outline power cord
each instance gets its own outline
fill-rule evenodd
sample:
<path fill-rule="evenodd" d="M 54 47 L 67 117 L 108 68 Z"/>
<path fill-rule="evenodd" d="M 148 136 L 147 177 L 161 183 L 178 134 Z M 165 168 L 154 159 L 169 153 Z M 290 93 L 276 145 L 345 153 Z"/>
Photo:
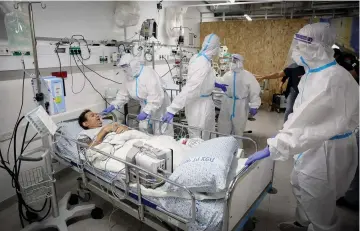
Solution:
<path fill-rule="evenodd" d="M 83 66 L 84 66 L 91 71 L 96 74 L 100 77 L 104 79 L 118 84 L 122 84 L 122 83 L 115 81 L 111 79 L 105 77 L 101 75 L 89 67 L 83 63 L 83 61 L 78 57 L 80 56 L 76 55 Z"/>
<path fill-rule="evenodd" d="M 7 159 L 6 163 L 9 164 L 10 164 L 9 159 L 10 152 L 9 154 L 10 149 L 13 139 L 16 125 L 18 122 L 21 115 L 22 109 L 23 109 L 24 99 L 24 85 L 26 73 L 25 64 L 23 57 L 22 57 L 21 61 L 23 68 L 22 88 L 21 93 L 21 104 L 19 112 L 16 120 L 14 129 L 12 134 L 11 137 L 8 147 L 7 152 Z"/>
<path fill-rule="evenodd" d="M 79 66 L 76 60 L 75 56 L 73 56 L 75 63 L 80 71 L 86 79 L 90 84 L 92 88 L 96 91 L 107 104 L 110 104 L 102 94 L 97 90 L 89 79 L 83 71 Z M 123 113 L 119 110 L 115 109 L 121 114 L 124 115 L 124 113 Z"/>
<path fill-rule="evenodd" d="M 168 71 L 163 75 L 160 77 L 162 78 L 166 76 L 170 71 L 171 70 Z M 176 68 L 177 67 L 173 67 L 173 68 L 170 69 L 172 70 Z"/>
<path fill-rule="evenodd" d="M 70 61 L 70 71 L 72 84 L 71 87 L 72 93 L 76 95 L 77 94 L 81 93 L 84 89 L 86 84 L 86 80 L 84 76 L 84 81 L 82 86 L 80 90 L 76 92 L 74 90 L 74 79 L 72 71 L 72 66 L 71 61 L 72 59 L 70 54 L 69 53 Z"/>
<path fill-rule="evenodd" d="M 83 35 L 73 35 L 72 34 L 71 39 L 73 39 L 77 42 L 79 47 L 80 47 L 81 44 L 79 40 L 74 37 L 82 37 L 82 39 L 81 40 L 85 42 L 88 52 L 88 57 L 86 58 L 83 57 L 81 52 L 80 55 L 82 59 L 82 60 L 86 60 L 90 59 L 91 55 L 91 51 L 88 44 L 87 40 L 85 39 Z M 74 43 L 72 42 L 71 41 L 70 46 Z"/>
<path fill-rule="evenodd" d="M 17 153 L 16 149 L 17 145 L 17 132 L 21 121 L 26 117 L 22 116 L 17 122 L 15 126 L 13 139 L 14 138 L 13 144 L 14 152 L 14 160 L 15 162 L 11 171 L 9 164 L 6 163 L 0 149 L 0 161 L 3 166 L 1 166 L 9 175 L 11 177 L 13 188 L 15 188 L 16 195 L 18 199 L 18 210 L 20 222 L 23 228 L 24 226 L 24 220 L 28 222 L 40 221 L 46 218 L 50 212 L 51 206 L 50 202 L 48 210 L 44 216 L 39 219 L 38 214 L 45 210 L 46 204 L 48 204 L 49 200 L 45 199 L 44 203 L 41 209 L 35 209 L 28 205 L 25 201 L 21 193 L 21 186 L 19 180 L 19 176 L 21 165 L 21 161 L 17 157 Z M 30 140 L 26 146 L 24 146 L 29 125 L 29 122 L 28 122 L 25 129 L 23 140 L 21 147 L 21 152 L 19 156 L 21 156 L 25 150 L 28 145 L 32 142 L 36 135 Z M 24 215 L 23 208 L 25 208 L 26 212 Z"/>
<path fill-rule="evenodd" d="M 173 75 L 171 71 L 173 69 L 170 69 L 170 66 L 166 58 L 164 57 L 163 57 L 167 64 L 170 72 L 171 74 L 172 77 Z M 168 73 L 167 71 L 166 75 Z"/>

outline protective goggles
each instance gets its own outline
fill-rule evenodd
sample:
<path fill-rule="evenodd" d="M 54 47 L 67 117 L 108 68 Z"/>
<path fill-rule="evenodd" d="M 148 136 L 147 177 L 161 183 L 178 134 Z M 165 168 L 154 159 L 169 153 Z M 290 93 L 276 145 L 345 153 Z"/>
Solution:
<path fill-rule="evenodd" d="M 120 69 L 121 68 L 125 69 L 130 67 L 130 65 L 128 64 L 122 64 L 124 65 L 120 65 Z"/>

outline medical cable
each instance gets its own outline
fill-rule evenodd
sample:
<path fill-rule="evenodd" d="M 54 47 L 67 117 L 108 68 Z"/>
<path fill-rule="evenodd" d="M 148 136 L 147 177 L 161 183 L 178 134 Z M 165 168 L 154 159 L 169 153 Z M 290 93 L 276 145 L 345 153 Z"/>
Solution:
<path fill-rule="evenodd" d="M 118 224 L 115 223 L 115 224 L 111 226 L 111 218 L 114 213 L 120 209 L 118 208 L 115 209 L 115 207 L 113 204 L 113 209 L 109 216 L 108 223 L 108 230 L 111 231 L 113 228 L 114 227 Z"/>
<path fill-rule="evenodd" d="M 57 44 L 56 42 L 55 53 L 56 53 L 58 58 L 60 71 L 60 76 L 62 72 L 62 67 L 61 60 L 59 55 L 58 50 L 60 43 L 59 41 Z M 63 77 L 62 80 L 63 86 L 64 96 L 66 96 L 66 93 L 65 80 Z"/>
<path fill-rule="evenodd" d="M 110 104 L 102 94 L 97 90 L 89 79 L 86 75 L 81 69 L 78 64 L 74 56 L 73 56 L 75 63 L 80 71 L 86 79 L 90 84 L 92 87 L 101 97 L 107 104 Z M 116 109 L 120 114 L 124 115 L 125 114 L 120 111 L 121 110 Z"/>
<path fill-rule="evenodd" d="M 83 66 L 90 70 L 91 71 L 96 74 L 100 77 L 104 79 L 118 84 L 122 84 L 122 83 L 115 81 L 111 79 L 105 77 L 101 75 L 89 67 L 83 63 L 83 61 L 77 56 L 79 55 L 75 55 L 79 58 L 79 60 Z"/>
<path fill-rule="evenodd" d="M 163 57 L 167 64 L 170 72 L 172 77 L 172 73 L 171 70 L 173 69 L 171 69 L 169 64 L 166 58 L 164 57 Z"/>
<path fill-rule="evenodd" d="M 168 71 L 163 75 L 160 77 L 162 78 L 166 76 L 170 71 L 169 69 L 169 71 Z M 171 69 L 172 70 L 176 68 L 177 67 L 174 67 Z"/>
<path fill-rule="evenodd" d="M 14 136 L 14 143 L 13 141 L 14 147 L 14 161 L 15 159 L 14 170 L 16 171 L 13 171 L 15 175 L 15 179 L 12 179 L 14 183 L 14 187 L 13 185 L 14 189 L 16 184 L 17 185 L 20 186 L 19 179 L 20 170 L 21 166 L 21 160 L 19 161 L 19 165 L 17 168 L 17 162 L 18 158 L 16 158 L 16 140 L 18 127 L 22 119 L 24 119 L 24 116 L 23 116 L 17 125 Z M 19 199 L 20 212 L 22 213 L 22 206 L 24 206 L 25 207 L 27 211 L 38 213 L 42 212 L 44 210 L 48 200 L 46 198 L 44 203 L 41 209 L 38 210 L 33 208 L 26 204 L 26 203 L 22 197 L 22 195 L 20 189 L 21 188 L 16 187 L 17 193 L 19 193 L 18 199 Z M 30 123 L 28 122 L 25 129 L 23 141 L 24 142 L 26 138 L 28 128 Z M 28 221 L 30 220 L 24 216 L 23 218 Z M 21 151 L 20 156 L 24 153 L 22 152 Z M 45 217 L 41 218 L 39 219 L 44 219 Z M 22 144 L 22 148 L 23 146 L 25 144 Z"/>
<path fill-rule="evenodd" d="M 60 58 L 58 51 L 58 50 L 60 43 L 59 41 L 57 44 L 56 42 L 55 52 L 57 55 L 59 63 L 60 73 L 62 72 L 62 66 Z"/>
<path fill-rule="evenodd" d="M 81 44 L 80 41 L 77 39 L 73 37 L 82 37 L 82 39 L 81 40 L 85 42 L 87 50 L 88 50 L 88 57 L 86 58 L 83 57 L 81 52 L 80 55 L 83 60 L 87 60 L 90 59 L 91 55 L 91 51 L 88 44 L 86 39 L 85 39 L 83 35 L 73 35 L 72 34 L 71 39 L 73 39 L 78 43 L 79 49 Z M 70 46 L 74 43 L 73 42 L 69 44 L 71 45 Z"/>
<path fill-rule="evenodd" d="M 74 90 L 74 79 L 72 69 L 71 59 L 71 55 L 69 56 L 70 58 L 70 72 L 72 79 L 71 77 L 72 86 L 71 84 L 71 89 L 73 94 L 77 94 L 81 93 L 84 89 L 86 84 L 86 80 L 84 76 L 84 81 L 82 86 L 80 90 L 76 92 Z"/>
<path fill-rule="evenodd" d="M 23 76 L 22 83 L 21 104 L 19 112 L 15 123 L 15 127 L 16 127 L 16 125 L 19 120 L 22 110 L 24 102 L 24 85 L 26 72 L 25 69 L 25 65 L 23 57 L 22 57 L 21 61 L 23 68 Z M 7 152 L 7 159 L 6 163 L 9 164 L 10 164 L 9 159 L 9 153 L 14 134 L 15 128 L 14 128 L 8 147 Z"/>
<path fill-rule="evenodd" d="M 22 227 L 24 227 L 24 224 L 23 219 L 29 222 L 33 221 L 28 218 L 27 218 L 23 212 L 23 208 L 24 206 L 29 216 L 30 214 L 31 213 L 38 213 L 43 211 L 49 199 L 45 199 L 45 201 L 41 209 L 38 210 L 33 208 L 28 205 L 27 205 L 22 196 L 21 191 L 21 187 L 19 181 L 19 175 L 21 162 L 19 160 L 19 164 L 18 168 L 15 163 L 13 167 L 14 171 L 11 171 L 8 165 L 5 161 L 0 150 L 0 160 L 3 165 L 2 169 L 5 169 L 10 176 L 14 185 L 15 190 L 18 200 L 18 208 L 19 216 Z M 24 118 L 24 116 L 17 121 L 14 131 L 14 143 L 13 141 L 14 147 L 14 160 L 16 160 L 16 142 L 17 132 L 19 125 Z M 41 220 L 45 218 L 49 213 L 51 209 L 49 209 L 45 216 L 37 220 Z M 28 123 L 25 130 L 24 136 L 26 136 L 27 130 L 29 123 Z M 22 155 L 23 151 L 22 153 L 19 155 Z M 48 206 L 51 206 L 51 202 L 50 205 Z M 25 140 L 24 138 L 23 141 Z M 23 143 L 22 146 L 23 148 Z"/>

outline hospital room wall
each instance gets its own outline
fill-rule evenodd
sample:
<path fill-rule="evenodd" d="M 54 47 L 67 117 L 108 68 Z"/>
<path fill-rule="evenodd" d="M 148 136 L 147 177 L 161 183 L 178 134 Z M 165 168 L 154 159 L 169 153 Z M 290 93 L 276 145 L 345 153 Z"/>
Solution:
<path fill-rule="evenodd" d="M 91 40 L 110 39 L 114 38 L 119 40 L 123 40 L 123 35 L 112 32 L 112 15 L 114 4 L 113 2 L 87 2 L 86 4 L 79 2 L 47 2 L 47 7 L 44 11 L 38 6 L 34 5 L 36 33 L 38 37 L 69 37 L 73 34 L 83 34 L 85 38 Z M 0 117 L 1 124 L 0 129 L 1 140 L 6 140 L 0 142 L 0 147 L 3 154 L 6 153 L 9 141 L 6 137 L 10 136 L 20 108 L 21 100 L 22 75 L 19 71 L 17 76 L 9 77 L 8 74 L 12 75 L 8 70 L 21 70 L 21 62 L 19 57 L 7 56 L 0 56 L 0 106 L 2 110 Z M 65 81 L 66 92 L 67 94 L 66 99 L 67 115 L 73 115 L 86 108 L 92 108 L 99 110 L 104 107 L 104 103 L 100 96 L 92 89 L 88 82 L 83 91 L 77 95 L 71 92 L 71 83 L 72 77 L 68 71 L 68 77 Z M 58 68 L 59 64 L 56 56 L 53 52 L 54 46 L 47 43 L 39 42 L 38 44 L 39 62 L 40 68 L 50 67 L 54 68 Z M 142 21 L 157 14 L 156 2 L 145 2 L 140 4 L 141 8 L 141 18 L 138 25 L 128 29 L 127 34 L 130 36 L 132 32 L 140 29 Z M 195 8 L 191 8 L 184 20 L 184 25 L 192 28 L 192 32 L 198 35 L 198 40 L 196 44 L 199 44 L 200 18 L 199 13 Z M 0 185 L 2 185 L 0 192 L 0 202 L 1 202 L 14 195 L 14 190 L 12 189 L 10 179 L 1 168 L 0 171 Z M 24 105 L 22 111 L 22 116 L 37 105 L 33 100 L 33 92 L 30 81 L 27 75 L 24 86 Z M 86 74 L 98 90 L 103 93 L 106 86 L 114 84 L 100 78 L 93 73 L 86 71 Z M 121 82 L 121 73 L 117 75 L 118 69 L 110 66 L 107 70 L 99 71 L 99 74 L 111 79 Z M 86 64 L 96 64 L 98 61 L 98 55 L 105 52 L 112 52 L 111 48 L 103 47 L 91 47 L 94 55 Z M 84 79 L 81 73 L 74 73 L 73 77 L 76 92 L 81 88 Z M 168 69 L 167 65 L 156 65 L 156 71 L 161 75 L 166 73 Z M 63 66 L 69 66 L 69 54 L 60 54 L 61 61 Z M 166 38 L 165 30 L 160 27 L 159 32 L 160 36 L 159 39 L 163 43 Z M 164 77 L 169 88 L 177 86 L 172 83 L 170 74 Z M 26 68 L 31 68 L 33 65 L 31 57 L 25 57 Z M 22 170 L 32 168 L 41 164 L 29 164 L 27 163 L 22 166 Z M 172 5 L 179 5 L 183 3 L 179 2 L 164 2 L 164 7 Z M 24 124 L 22 124 L 18 136 L 18 140 L 21 140 L 24 129 Z M 56 120 L 61 120 L 68 117 L 64 115 L 60 115 Z M 31 145 L 34 147 L 38 146 L 41 142 L 37 141 Z M 7 41 L 1 40 L 0 45 L 6 45 Z M 10 160 L 12 163 L 12 147 L 10 150 Z M 72 61 L 73 70 L 78 69 Z M 44 71 L 40 74 L 45 75 L 51 74 Z M 32 136 L 33 131 L 31 131 L 28 137 Z M 175 44 L 175 41 L 169 41 L 169 43 Z M 163 9 L 161 14 L 165 13 Z"/>
<path fill-rule="evenodd" d="M 231 21 L 211 22 L 201 23 L 200 29 L 201 31 L 201 39 L 207 34 L 212 32 L 216 33 L 220 36 L 222 44 L 225 44 L 229 49 L 229 53 L 238 53 L 244 56 L 245 60 L 244 65 L 246 69 L 254 74 L 262 75 L 269 74 L 280 71 L 285 67 L 285 63 L 287 59 L 289 49 L 294 34 L 300 30 L 304 25 L 308 23 L 308 19 L 277 19 L 275 20 L 265 20 L 243 21 Z M 269 90 L 264 92 L 263 97 L 263 102 L 267 103 L 271 100 L 279 85 L 279 80 L 270 80 Z"/>

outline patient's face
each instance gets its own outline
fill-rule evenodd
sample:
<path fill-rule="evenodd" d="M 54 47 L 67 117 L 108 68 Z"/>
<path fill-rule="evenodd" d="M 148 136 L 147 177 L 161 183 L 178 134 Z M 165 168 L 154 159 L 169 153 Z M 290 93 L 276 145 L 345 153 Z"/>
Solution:
<path fill-rule="evenodd" d="M 86 120 L 87 121 L 82 124 L 89 129 L 98 128 L 98 127 L 102 127 L 102 121 L 98 113 L 96 113 L 89 111 L 91 112 L 89 112 L 85 114 Z"/>

